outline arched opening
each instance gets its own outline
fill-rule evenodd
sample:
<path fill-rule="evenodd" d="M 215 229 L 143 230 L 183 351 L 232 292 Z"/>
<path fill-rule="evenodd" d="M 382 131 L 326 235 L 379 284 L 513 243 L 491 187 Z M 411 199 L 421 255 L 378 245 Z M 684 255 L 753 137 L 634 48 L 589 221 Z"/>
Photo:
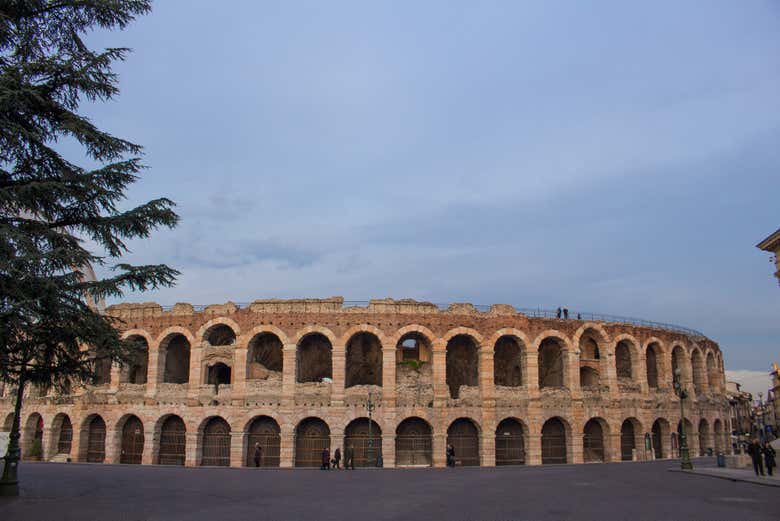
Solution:
<path fill-rule="evenodd" d="M 648 387 L 652 389 L 657 389 L 659 386 L 659 377 L 660 371 L 658 362 L 660 358 L 659 353 L 660 348 L 657 343 L 652 343 L 647 347 L 646 354 L 646 372 Z"/>
<path fill-rule="evenodd" d="M 160 348 L 162 357 L 164 358 L 164 369 L 163 382 L 179 384 L 188 383 L 189 379 L 190 355 L 190 343 L 184 335 L 180 334 L 171 334 L 161 344 Z"/>
<path fill-rule="evenodd" d="M 691 360 L 693 372 L 693 381 L 694 389 L 697 394 L 702 394 L 705 390 L 706 381 L 704 361 L 701 352 L 695 348 L 691 356 Z"/>
<path fill-rule="evenodd" d="M 399 339 L 396 345 L 396 389 L 398 405 L 427 405 L 433 398 L 433 380 L 432 353 L 430 341 L 421 333 L 414 331 L 405 334 Z"/>
<path fill-rule="evenodd" d="M 579 368 L 580 386 L 589 389 L 594 389 L 599 387 L 600 383 L 600 370 L 601 360 L 599 346 L 599 341 L 604 341 L 603 336 L 596 330 L 589 328 L 583 332 L 579 341 L 580 361 Z"/>
<path fill-rule="evenodd" d="M 499 423 L 496 429 L 495 436 L 495 462 L 496 466 L 512 465 L 525 465 L 524 437 L 524 430 L 522 424 L 517 420 L 513 418 L 506 418 Z"/>
<path fill-rule="evenodd" d="M 669 428 L 665 420 L 661 419 L 657 419 L 653 424 L 651 429 L 654 454 L 655 459 L 660 459 L 664 457 L 663 441 L 665 438 Z"/>
<path fill-rule="evenodd" d="M 345 430 L 344 443 L 344 449 L 351 446 L 354 450 L 354 465 L 357 467 L 373 467 L 377 466 L 377 461 L 382 455 L 382 435 L 380 427 L 375 421 L 371 420 L 371 433 L 369 437 L 369 422 L 368 418 L 358 418 L 349 423 Z"/>
<path fill-rule="evenodd" d="M 236 339 L 236 335 L 232 328 L 224 324 L 216 324 L 209 328 L 204 335 L 204 339 L 210 346 L 231 346 L 235 344 Z"/>
<path fill-rule="evenodd" d="M 563 359 L 564 347 L 561 340 L 553 337 L 548 337 L 542 341 L 539 347 L 538 360 L 539 382 L 539 388 L 560 388 L 564 387 L 564 363 Z"/>
<path fill-rule="evenodd" d="M 428 466 L 432 466 L 432 430 L 429 424 L 420 418 L 416 417 L 410 417 L 402 421 L 398 426 L 396 430 L 396 439 L 395 443 L 396 453 L 396 466 L 401 467 Z"/>
<path fill-rule="evenodd" d="M 346 346 L 346 364 L 345 387 L 347 388 L 358 385 L 382 385 L 382 344 L 374 334 L 366 332 L 359 332 L 350 338 Z"/>
<path fill-rule="evenodd" d="M 87 444 L 86 461 L 92 463 L 103 463 L 105 459 L 105 449 L 106 425 L 102 417 L 95 415 L 89 422 L 87 436 Z"/>
<path fill-rule="evenodd" d="M 53 427 L 58 434 L 57 439 L 57 454 L 70 454 L 72 446 L 73 434 L 72 424 L 70 418 L 65 414 L 61 413 L 54 419 Z"/>
<path fill-rule="evenodd" d="M 246 456 L 245 464 L 248 466 L 271 467 L 279 467 L 280 463 L 280 444 L 281 438 L 279 425 L 274 419 L 267 416 L 260 416 L 253 420 L 248 430 Z M 255 456 L 259 446 L 259 456 L 256 463 Z"/>
<path fill-rule="evenodd" d="M 250 380 L 263 380 L 268 379 L 271 373 L 276 373 L 280 378 L 283 368 L 283 346 L 279 337 L 272 333 L 260 333 L 252 338 L 248 347 L 246 378 Z"/>
<path fill-rule="evenodd" d="M 604 430 L 602 426 L 603 420 L 593 418 L 586 423 L 583 430 L 583 458 L 584 462 L 605 462 Z"/>
<path fill-rule="evenodd" d="M 580 383 L 581 387 L 591 389 L 599 387 L 599 374 L 597 370 L 592 367 L 584 367 L 580 366 Z"/>
<path fill-rule="evenodd" d="M 706 419 L 701 419 L 698 426 L 699 444 L 699 455 L 703 456 L 707 455 L 707 450 L 712 448 L 710 444 L 710 438 L 709 425 Z"/>
<path fill-rule="evenodd" d="M 92 352 L 93 356 L 93 368 L 94 374 L 92 383 L 96 386 L 108 385 L 110 381 L 112 361 L 110 355 L 106 349 L 97 349 Z M 46 395 L 42 393 L 38 395 L 40 396 Z"/>
<path fill-rule="evenodd" d="M 295 435 L 295 467 L 320 467 L 322 464 L 322 453 L 325 448 L 330 449 L 330 430 L 327 424 L 319 418 L 314 417 L 310 417 L 301 421 L 296 428 Z"/>
<path fill-rule="evenodd" d="M 160 444 L 158 456 L 158 464 L 165 465 L 177 465 L 182 466 L 185 464 L 186 442 L 186 427 L 184 422 L 181 417 L 174 415 L 170 415 L 164 421 L 160 430 Z"/>
<path fill-rule="evenodd" d="M 496 386 L 517 387 L 523 385 L 523 349 L 519 340 L 515 336 L 506 335 L 499 338 L 494 347 L 494 382 Z"/>
<path fill-rule="evenodd" d="M 455 464 L 459 466 L 480 466 L 479 447 L 479 433 L 475 424 L 472 420 L 465 418 L 459 418 L 451 423 L 447 432 L 447 442 L 454 450 L 454 454 Z"/>
<path fill-rule="evenodd" d="M 567 448 L 566 429 L 564 424 L 558 417 L 549 419 L 545 422 L 542 428 L 542 464 L 563 464 L 567 463 Z"/>
<path fill-rule="evenodd" d="M 720 376 L 715 358 L 712 352 L 708 352 L 706 361 L 707 369 L 707 374 L 708 384 L 711 391 L 720 390 Z"/>
<path fill-rule="evenodd" d="M 298 346 L 297 367 L 297 380 L 299 383 L 314 382 L 320 382 L 325 378 L 332 379 L 332 346 L 329 340 L 325 335 L 318 333 L 312 333 L 304 337 L 300 342 Z"/>
<path fill-rule="evenodd" d="M 33 413 L 28 417 L 24 434 L 24 459 L 34 461 L 41 461 L 43 454 L 43 417 L 38 413 Z"/>
<path fill-rule="evenodd" d="M 148 354 L 148 344 L 146 338 L 140 335 L 133 335 L 126 340 L 132 345 L 130 359 L 127 366 L 122 369 L 121 378 L 121 383 L 138 384 L 143 384 L 147 383 Z"/>
<path fill-rule="evenodd" d="M 231 382 L 231 367 L 221 361 L 207 367 L 207 383 L 214 386 L 225 385 L 229 385 Z"/>
<path fill-rule="evenodd" d="M 679 384 L 684 385 L 688 380 L 687 367 L 685 351 L 681 346 L 677 346 L 673 349 L 672 356 L 672 383 L 676 382 L 680 379 L 683 380 Z"/>
<path fill-rule="evenodd" d="M 478 348 L 473 338 L 467 335 L 456 335 L 447 342 L 446 353 L 446 382 L 450 391 L 450 396 L 454 399 L 461 398 L 462 387 L 478 387 L 478 373 L 479 369 Z"/>
<path fill-rule="evenodd" d="M 431 362 L 431 345 L 429 339 L 421 333 L 416 331 L 412 331 L 407 333 L 400 337 L 396 345 L 396 361 L 400 363 L 406 361 Z"/>
<path fill-rule="evenodd" d="M 616 372 L 618 379 L 624 379 L 629 380 L 633 379 L 632 346 L 627 340 L 622 340 L 617 343 L 615 350 L 615 356 Z"/>
<path fill-rule="evenodd" d="M 14 413 L 9 413 L 6 417 L 3 424 L 3 432 L 9 432 L 12 430 L 14 418 Z"/>
<path fill-rule="evenodd" d="M 138 417 L 133 415 L 126 420 L 122 429 L 120 463 L 125 464 L 141 464 L 144 442 L 144 436 L 143 425 L 141 421 Z"/>
<path fill-rule="evenodd" d="M 724 432 L 723 425 L 720 419 L 716 419 L 713 423 L 714 439 L 715 449 L 716 453 L 720 453 L 724 452 L 726 446 L 726 433 Z"/>
<path fill-rule="evenodd" d="M 210 418 L 203 429 L 202 440 L 202 452 L 200 466 L 230 466 L 231 430 L 229 424 L 222 418 L 217 416 Z"/>
<path fill-rule="evenodd" d="M 636 449 L 636 434 L 633 423 L 629 418 L 621 424 L 620 444 L 621 448 L 621 461 L 633 461 L 634 450 Z"/>

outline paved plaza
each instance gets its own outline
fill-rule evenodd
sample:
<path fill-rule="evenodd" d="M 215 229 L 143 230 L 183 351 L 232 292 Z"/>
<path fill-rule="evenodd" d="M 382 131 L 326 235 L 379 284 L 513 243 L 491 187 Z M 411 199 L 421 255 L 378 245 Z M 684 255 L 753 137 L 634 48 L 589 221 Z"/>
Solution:
<path fill-rule="evenodd" d="M 402 519 L 406 521 L 439 519 L 446 520 L 629 520 L 777 520 L 780 516 L 780 497 L 776 488 L 669 471 L 677 462 L 663 462 L 526 467 L 339 471 L 299 470 L 273 470 L 67 464 L 23 464 L 23 498 L 0 500 L 0 517 L 3 521 L 24 520 L 232 520 L 379 520 Z"/>

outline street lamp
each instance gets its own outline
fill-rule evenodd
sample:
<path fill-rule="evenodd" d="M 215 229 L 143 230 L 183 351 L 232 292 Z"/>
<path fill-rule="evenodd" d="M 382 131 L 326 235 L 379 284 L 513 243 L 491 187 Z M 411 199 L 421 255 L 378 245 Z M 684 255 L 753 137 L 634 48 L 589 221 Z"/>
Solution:
<path fill-rule="evenodd" d="M 674 372 L 674 387 L 675 393 L 680 399 L 680 408 L 681 412 L 680 427 L 680 442 L 681 468 L 684 470 L 692 470 L 693 466 L 690 458 L 685 431 L 684 402 L 688 395 L 687 390 L 682 387 L 681 381 L 681 373 L 678 367 Z"/>
<path fill-rule="evenodd" d="M 765 438 L 765 433 L 764 406 L 762 398 L 764 393 L 760 392 L 758 393 L 759 401 L 757 415 L 757 422 L 759 429 L 759 436 L 761 441 L 763 442 Z"/>

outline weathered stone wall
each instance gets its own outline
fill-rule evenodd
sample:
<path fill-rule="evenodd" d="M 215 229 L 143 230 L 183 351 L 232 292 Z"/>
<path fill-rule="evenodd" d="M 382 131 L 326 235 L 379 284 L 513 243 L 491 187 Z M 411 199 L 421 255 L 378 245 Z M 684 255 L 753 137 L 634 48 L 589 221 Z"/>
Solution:
<path fill-rule="evenodd" d="M 477 462 L 489 466 L 496 462 L 496 426 L 505 419 L 515 418 L 522 427 L 526 465 L 542 463 L 542 426 L 555 417 L 565 425 L 566 461 L 583 462 L 585 424 L 595 417 L 603 431 L 603 460 L 621 460 L 621 429 L 626 421 L 634 426 L 637 459 L 650 458 L 642 443 L 655 424 L 665 436 L 661 455 L 671 455 L 670 438 L 680 419 L 679 401 L 672 389 L 672 349 L 680 347 L 683 385 L 689 392 L 685 414 L 693 428 L 687 435 L 694 455 L 698 454 L 701 439 L 714 448 L 727 448 L 730 428 L 722 355 L 716 342 L 675 332 L 626 324 L 527 317 L 502 304 L 482 313 L 469 304 L 457 304 L 444 311 L 429 303 L 406 300 L 373 300 L 365 307 L 345 307 L 340 299 L 261 300 L 241 309 L 232 303 L 210 306 L 198 312 L 190 304 L 178 304 L 167 311 L 157 304 L 123 304 L 107 309 L 125 336 L 141 335 L 149 346 L 146 384 L 122 383 L 122 368 L 113 367 L 107 384 L 74 389 L 68 396 L 47 395 L 25 399 L 22 426 L 36 413 L 43 417 L 43 445 L 47 460 L 57 452 L 60 419 L 67 414 L 73 426 L 72 459 L 87 460 L 88 423 L 98 414 L 106 423 L 105 462 L 118 462 L 121 456 L 122 428 L 131 414 L 140 418 L 144 428 L 143 463 L 156 463 L 160 447 L 160 427 L 172 414 L 181 417 L 186 428 L 186 465 L 199 465 L 202 460 L 203 429 L 211 417 L 222 417 L 230 427 L 229 456 L 231 466 L 246 465 L 248 433 L 254 419 L 267 415 L 279 428 L 279 466 L 288 467 L 295 464 L 296 426 L 308 417 L 321 418 L 329 428 L 332 446 L 342 446 L 345 429 L 352 421 L 366 416 L 369 390 L 373 405 L 372 416 L 381 430 L 384 466 L 396 465 L 396 429 L 406 418 L 420 418 L 430 426 L 433 465 L 443 466 L 448 427 L 461 417 L 470 420 L 479 432 Z M 189 344 L 188 383 L 164 383 L 168 345 L 182 345 Z M 539 345 L 556 345 L 562 386 L 540 389 Z M 412 332 L 431 346 L 418 363 L 400 360 L 399 341 Z M 521 383 L 516 386 L 496 385 L 494 347 L 505 344 L 507 336 L 520 347 L 520 354 L 498 358 L 512 364 L 511 370 L 498 366 L 499 383 Z M 233 370 L 230 385 L 207 385 L 205 368 L 220 361 Z M 454 359 L 448 371 L 447 349 L 466 340 L 473 343 L 476 354 L 466 365 Z M 270 368 L 250 357 L 258 335 L 273 335 L 276 352 L 263 358 Z M 651 344 L 657 356 L 657 390 L 648 387 L 645 353 Z M 314 338 L 325 351 L 312 358 L 315 367 L 305 366 L 305 358 L 298 356 L 305 340 Z M 598 387 L 585 388 L 580 385 L 581 366 L 598 371 Z M 364 381 L 350 360 L 375 366 L 382 373 Z M 8 388 L 0 401 L 0 420 L 5 420 L 14 407 Z M 361 357 L 347 357 L 347 347 L 357 334 L 362 334 Z M 354 382 L 378 382 L 382 385 L 346 385 L 348 373 Z M 616 347 L 620 341 L 626 346 L 617 362 Z M 693 360 L 710 360 L 706 366 L 693 367 Z M 381 348 L 378 355 L 368 347 L 374 342 Z M 476 381 L 467 369 L 476 367 Z M 22 440 L 34 439 L 28 431 Z"/>

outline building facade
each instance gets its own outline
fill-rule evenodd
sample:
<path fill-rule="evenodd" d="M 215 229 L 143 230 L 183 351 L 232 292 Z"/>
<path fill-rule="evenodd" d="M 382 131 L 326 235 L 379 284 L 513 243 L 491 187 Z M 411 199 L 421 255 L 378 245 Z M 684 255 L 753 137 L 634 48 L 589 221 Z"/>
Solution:
<path fill-rule="evenodd" d="M 780 285 L 780 229 L 779 229 L 755 246 L 760 249 L 772 254 L 772 261 L 774 261 L 776 271 L 774 274 Z"/>
<path fill-rule="evenodd" d="M 340 296 L 330 299 L 262 300 L 240 307 L 230 303 L 199 308 L 180 303 L 167 310 L 156 304 L 122 304 L 107 308 L 125 337 L 137 341 L 137 357 L 130 366 L 100 366 L 95 384 L 72 389 L 67 395 L 38 391 L 26 396 L 21 420 L 23 456 L 93 462 L 196 465 L 253 466 L 258 445 L 260 466 L 320 466 L 322 449 L 353 447 L 356 465 L 411 466 L 445 466 L 447 444 L 454 446 L 457 465 L 548 464 L 674 458 L 679 446 L 678 430 L 684 425 L 692 455 L 730 450 L 731 417 L 721 352 L 717 343 L 688 330 L 658 325 L 534 317 L 503 304 L 480 310 L 469 304 L 453 304 L 446 308 L 412 300 L 374 300 L 359 306 L 346 306 Z M 13 398 L 7 389 L 0 406 L 5 429 L 12 423 Z M 673 383 L 675 373 L 688 391 L 683 421 Z"/>

